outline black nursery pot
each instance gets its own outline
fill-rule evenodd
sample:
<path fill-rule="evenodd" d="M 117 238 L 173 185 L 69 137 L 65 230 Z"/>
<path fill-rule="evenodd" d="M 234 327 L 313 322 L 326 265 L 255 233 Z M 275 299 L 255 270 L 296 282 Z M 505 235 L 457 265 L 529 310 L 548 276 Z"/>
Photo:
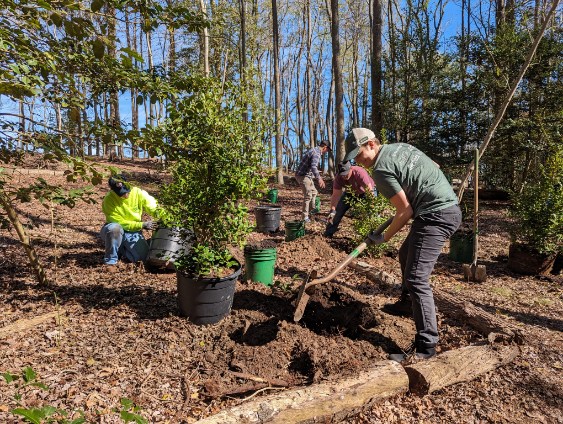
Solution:
<path fill-rule="evenodd" d="M 279 230 L 281 218 L 281 207 L 277 206 L 259 206 L 255 208 L 256 225 L 257 231 L 264 233 L 275 232 Z"/>
<path fill-rule="evenodd" d="M 148 255 L 146 261 L 147 264 L 158 268 L 165 268 L 173 270 L 176 256 L 182 254 L 187 255 L 191 249 L 192 245 L 193 233 L 189 230 L 177 228 L 159 228 L 152 236 Z"/>
<path fill-rule="evenodd" d="M 195 277 L 187 275 L 180 271 L 177 271 L 177 284 L 178 294 L 177 301 L 180 316 L 186 317 L 192 322 L 198 325 L 213 324 L 220 321 L 230 313 L 232 305 L 237 280 L 241 273 L 241 267 L 239 263 L 236 269 L 231 275 L 220 278 L 215 278 Z"/>

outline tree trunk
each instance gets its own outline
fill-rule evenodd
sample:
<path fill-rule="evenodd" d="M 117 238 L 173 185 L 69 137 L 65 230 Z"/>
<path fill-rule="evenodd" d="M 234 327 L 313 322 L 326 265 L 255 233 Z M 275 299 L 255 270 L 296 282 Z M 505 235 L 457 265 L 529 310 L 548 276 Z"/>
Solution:
<path fill-rule="evenodd" d="M 129 12 L 127 12 L 125 16 L 126 39 L 128 48 L 137 51 L 137 45 L 136 24 L 129 19 Z M 131 118 L 132 124 L 132 128 L 135 132 L 139 130 L 139 122 L 137 98 L 138 94 L 138 88 L 132 87 L 130 90 Z M 139 147 L 135 144 L 133 142 L 131 146 L 132 150 L 132 160 L 139 158 Z M 136 59 L 134 61 L 134 67 L 137 68 L 138 66 Z M 133 25 L 132 31 L 129 26 Z"/>
<path fill-rule="evenodd" d="M 209 63 L 209 40 L 208 27 L 203 28 L 202 53 L 203 64 L 204 72 L 205 76 L 209 76 L 210 72 Z M 200 6 L 203 14 L 207 19 L 207 8 L 204 0 L 200 0 Z"/>
<path fill-rule="evenodd" d="M 0 204 L 6 212 L 8 219 L 13 226 L 17 233 L 21 244 L 28 257 L 31 267 L 39 284 L 44 285 L 48 283 L 47 278 L 42 265 L 36 251 L 31 243 L 31 239 L 18 217 L 17 212 L 12 206 L 11 202 L 4 191 L 0 190 Z"/>
<path fill-rule="evenodd" d="M 307 112 L 307 118 L 309 137 L 309 145 L 311 148 L 316 146 L 316 137 L 314 123 L 312 100 L 311 67 L 312 66 L 311 51 L 312 38 L 311 25 L 311 13 L 310 0 L 305 0 L 306 2 L 305 8 L 306 30 L 306 86 L 305 93 Z"/>
<path fill-rule="evenodd" d="M 340 64 L 340 51 L 339 28 L 339 15 L 338 0 L 331 0 L 331 22 L 332 58 L 332 65 L 335 84 L 335 104 L 336 126 L 336 159 L 337 163 L 341 162 L 345 156 L 344 133 L 343 84 L 342 77 L 342 70 Z"/>
<path fill-rule="evenodd" d="M 281 99 L 280 86 L 279 63 L 279 32 L 278 25 L 277 0 L 272 0 L 273 38 L 273 56 L 274 80 L 275 102 L 275 138 L 276 160 L 276 164 L 277 172 L 276 174 L 277 184 L 284 185 L 283 172 L 283 150 L 281 136 Z"/>
<path fill-rule="evenodd" d="M 372 54 L 371 67 L 372 89 L 372 115 L 371 113 L 372 127 L 377 137 L 381 137 L 381 131 L 383 127 L 382 120 L 382 68 L 381 64 L 382 56 L 382 13 L 381 0 L 373 0 L 373 18 L 372 41 Z M 392 25 L 391 21 L 389 24 Z"/>

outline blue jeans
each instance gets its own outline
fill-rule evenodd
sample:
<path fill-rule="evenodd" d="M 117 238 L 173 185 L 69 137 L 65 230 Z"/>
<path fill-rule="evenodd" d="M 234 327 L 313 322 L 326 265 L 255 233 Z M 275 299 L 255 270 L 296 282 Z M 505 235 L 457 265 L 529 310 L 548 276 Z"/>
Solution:
<path fill-rule="evenodd" d="M 109 265 L 115 265 L 119 258 L 125 258 L 134 263 L 145 260 L 149 251 L 149 246 L 147 242 L 140 231 L 134 232 L 126 232 L 120 224 L 116 223 L 107 223 L 101 228 L 100 236 L 105 244 L 104 264 Z"/>
<path fill-rule="evenodd" d="M 332 223 L 328 223 L 324 232 L 324 236 L 328 237 L 332 237 L 338 230 L 339 225 L 346 212 L 350 209 L 350 205 L 348 200 L 347 200 L 349 196 L 347 192 L 342 194 L 339 200 L 335 210 L 335 215 L 333 218 Z"/>

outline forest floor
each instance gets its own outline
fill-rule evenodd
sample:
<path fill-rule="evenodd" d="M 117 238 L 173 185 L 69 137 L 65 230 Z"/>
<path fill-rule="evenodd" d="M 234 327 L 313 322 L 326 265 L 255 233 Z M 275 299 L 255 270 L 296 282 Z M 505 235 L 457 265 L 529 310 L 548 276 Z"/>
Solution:
<path fill-rule="evenodd" d="M 230 316 L 213 326 L 196 326 L 177 314 L 175 272 L 152 273 L 128 264 L 117 274 L 108 274 L 102 264 L 103 246 L 98 234 L 104 219 L 100 204 L 108 186 L 95 187 L 98 204 L 79 203 L 72 209 L 56 207 L 53 222 L 49 210 L 35 202 L 17 205 L 51 281 L 48 287 L 38 286 L 14 231 L 0 230 L 0 373 L 20 374 L 25 367 L 31 367 L 49 390 L 30 386 L 18 389 L 0 377 L 0 422 L 21 422 L 9 411 L 21 404 L 28 408 L 50 405 L 72 413 L 83 411 L 88 422 L 119 423 L 120 398 L 132 399 L 148 422 L 189 423 L 274 390 L 235 374 L 244 373 L 279 382 L 292 387 L 353 376 L 413 340 L 415 331 L 412 319 L 384 314 L 380 307 L 397 299 L 398 291 L 382 288 L 348 268 L 314 294 L 300 323 L 292 322 L 297 289 L 313 269 L 324 276 L 354 248 L 349 217 L 344 219 L 341 229 L 331 241 L 321 237 L 325 225 L 319 220 L 307 226 L 307 236 L 285 243 L 283 221 L 299 217 L 302 192 L 291 177 L 286 185 L 278 187 L 283 222 L 280 231 L 267 237 L 253 232 L 251 240 L 269 239 L 278 246 L 274 287 L 239 280 Z M 465 283 L 461 264 L 449 260 L 446 245 L 432 276 L 433 285 L 525 329 L 529 337 L 516 361 L 469 382 L 457 384 L 423 397 L 404 394 L 374 405 L 346 421 L 353 423 L 478 422 L 563 423 L 563 280 L 561 276 L 536 277 L 513 274 L 506 267 L 511 222 L 507 213 L 508 202 L 486 201 L 481 202 L 480 262 L 487 266 L 488 280 L 484 283 Z M 457 322 L 438 312 L 441 352 L 483 342 L 483 336 L 461 322 Z M 167 177 L 153 161 L 111 163 L 131 173 L 140 186 L 156 196 Z M 41 170 L 11 173 L 14 186 L 28 186 L 39 176 L 70 189 L 81 185 L 67 183 L 61 171 L 50 171 L 44 163 L 27 161 L 25 167 Z M 396 255 L 403 233 L 381 258 L 363 257 L 364 261 L 399 278 L 400 270 Z M 56 317 L 25 330 L 3 335 L 1 329 L 23 319 L 29 319 L 54 311 Z M 321 191 L 322 210 L 328 209 L 330 186 Z"/>

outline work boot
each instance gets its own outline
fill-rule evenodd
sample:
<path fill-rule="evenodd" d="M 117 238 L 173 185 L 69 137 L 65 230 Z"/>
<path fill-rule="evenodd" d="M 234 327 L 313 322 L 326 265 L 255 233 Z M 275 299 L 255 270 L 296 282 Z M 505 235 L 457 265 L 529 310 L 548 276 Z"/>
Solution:
<path fill-rule="evenodd" d="M 386 304 L 382 307 L 382 311 L 386 312 L 386 313 L 398 316 L 411 317 L 413 316 L 412 304 L 410 296 L 407 292 L 403 292 L 399 298 L 395 303 L 390 303 Z"/>
<path fill-rule="evenodd" d="M 435 356 L 436 352 L 435 347 L 424 347 L 419 344 L 417 345 L 414 341 L 408 348 L 404 350 L 403 349 L 401 353 L 389 354 L 388 359 L 398 362 L 402 362 L 412 357 L 418 360 L 424 360 L 429 359 Z"/>

